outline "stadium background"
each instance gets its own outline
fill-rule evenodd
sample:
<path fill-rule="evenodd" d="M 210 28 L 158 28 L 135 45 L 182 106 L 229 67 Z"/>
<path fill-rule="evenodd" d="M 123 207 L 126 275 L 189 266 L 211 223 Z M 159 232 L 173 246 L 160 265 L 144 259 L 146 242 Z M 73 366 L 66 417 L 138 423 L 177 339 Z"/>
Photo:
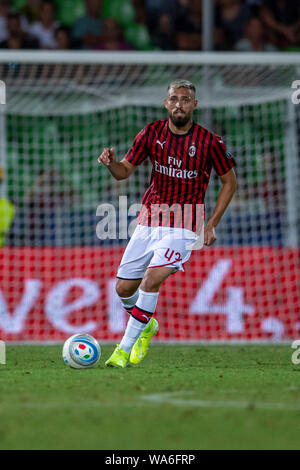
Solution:
<path fill-rule="evenodd" d="M 194 253 L 184 272 L 169 280 L 162 289 L 157 312 L 161 327 L 157 341 L 248 341 L 261 342 L 288 341 L 299 336 L 299 107 L 291 102 L 293 80 L 297 79 L 299 57 L 296 51 L 300 44 L 296 29 L 293 38 L 286 31 L 299 21 L 300 16 L 291 16 L 291 8 L 299 12 L 297 2 L 286 2 L 281 14 L 267 2 L 216 1 L 213 42 L 214 52 L 205 56 L 199 52 L 204 46 L 203 15 L 200 1 L 175 1 L 164 2 L 123 0 L 118 1 L 62 2 L 1 2 L 2 38 L 0 56 L 0 75 L 6 86 L 6 104 L 1 106 L 2 222 L 0 324 L 1 338 L 7 341 L 62 341 L 72 333 L 86 331 L 103 341 L 118 341 L 126 323 L 126 315 L 114 292 L 115 273 L 127 240 L 122 238 L 100 240 L 95 230 L 104 214 L 96 211 L 99 204 L 110 203 L 115 207 L 119 232 L 119 196 L 127 196 L 127 205 L 139 203 L 149 180 L 150 170 L 147 162 L 125 182 L 115 182 L 103 166 L 97 165 L 97 157 L 105 145 L 115 146 L 121 159 L 138 131 L 149 121 L 166 117 L 161 105 L 167 85 L 174 77 L 183 76 L 194 81 L 198 90 L 199 106 L 194 119 L 221 135 L 237 160 L 238 192 L 218 228 L 218 239 L 214 247 Z M 210 213 L 216 200 L 219 188 L 217 178 L 212 174 L 206 202 L 206 213 Z M 275 32 L 267 25 L 270 12 L 286 26 L 285 34 Z M 60 26 L 68 38 L 60 43 L 56 32 Z M 98 17 L 84 16 L 86 7 L 98 11 Z M 118 39 L 110 37 L 116 25 L 119 29 Z M 90 27 L 95 29 L 79 36 L 78 32 Z M 257 32 L 263 24 L 264 35 Z M 234 16 L 227 20 L 228 12 Z"/>
<path fill-rule="evenodd" d="M 292 341 L 299 338 L 299 201 L 299 83 L 299 2 L 295 0 L 202 0 L 101 0 L 89 0 L 90 16 L 86 19 L 84 0 L 60 0 L 52 4 L 38 0 L 0 1 L 0 340 L 6 340 L 6 364 L 2 364 L 3 342 L 0 346 L 0 449 L 116 449 L 97 454 L 98 460 L 108 454 L 123 455 L 121 449 L 167 449 L 192 449 L 197 465 L 203 463 L 203 456 L 194 449 L 299 449 L 299 350 Z M 237 161 L 238 191 L 217 230 L 218 240 L 213 246 L 193 253 L 183 272 L 168 279 L 160 293 L 157 314 L 161 329 L 142 364 L 122 370 L 107 368 L 104 364 L 122 335 L 127 317 L 114 291 L 115 273 L 127 240 L 127 228 L 136 218 L 132 205 L 139 203 L 149 181 L 150 164 L 142 164 L 127 181 L 116 182 L 96 159 L 104 146 L 114 145 L 121 160 L 136 134 L 147 122 L 165 117 L 162 101 L 170 80 L 185 77 L 196 84 L 199 107 L 194 119 L 221 135 Z M 76 370 L 66 367 L 61 356 L 62 342 L 73 333 L 87 331 L 100 340 L 102 355 L 97 368 Z M 103 203 L 117 214 L 116 239 L 99 239 L 95 231 L 105 219 Z M 217 177 L 212 173 L 206 200 L 207 215 L 213 209 L 220 186 Z M 124 197 L 131 212 L 124 215 Z"/>

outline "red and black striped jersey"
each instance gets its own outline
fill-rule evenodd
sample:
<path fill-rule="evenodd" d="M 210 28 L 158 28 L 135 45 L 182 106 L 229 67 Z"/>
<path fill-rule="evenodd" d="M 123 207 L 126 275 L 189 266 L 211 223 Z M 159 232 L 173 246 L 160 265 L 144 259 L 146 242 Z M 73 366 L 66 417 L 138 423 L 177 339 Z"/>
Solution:
<path fill-rule="evenodd" d="M 216 171 L 217 175 L 223 175 L 236 165 L 234 158 L 227 150 L 222 138 L 194 122 L 188 133 L 181 135 L 175 134 L 170 130 L 167 119 L 150 123 L 138 133 L 131 148 L 125 155 L 126 160 L 136 166 L 141 164 L 145 159 L 150 158 L 152 165 L 152 171 L 150 184 L 142 199 L 142 207 L 137 220 L 138 224 L 155 226 L 159 225 L 185 228 L 197 232 L 198 223 L 196 219 L 199 213 L 203 213 L 204 200 L 212 168 Z M 169 208 L 173 206 L 178 210 L 170 211 L 166 210 L 167 218 L 163 210 L 158 210 L 159 207 Z M 184 212 L 188 209 L 188 217 L 184 217 Z"/>

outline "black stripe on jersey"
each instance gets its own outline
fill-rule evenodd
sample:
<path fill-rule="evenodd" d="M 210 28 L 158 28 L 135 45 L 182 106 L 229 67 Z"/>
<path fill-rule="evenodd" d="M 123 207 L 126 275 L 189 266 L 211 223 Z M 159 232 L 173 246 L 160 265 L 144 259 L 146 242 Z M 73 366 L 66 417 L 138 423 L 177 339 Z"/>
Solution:
<path fill-rule="evenodd" d="M 151 190 L 154 183 L 151 183 L 150 185 L 144 194 L 144 196 L 143 196 L 141 204 L 144 204 L 149 194 L 149 193 Z"/>
<path fill-rule="evenodd" d="M 173 134 L 169 133 L 170 139 L 170 149 L 168 153 L 168 157 L 170 156 L 177 159 L 178 138 L 176 138 Z M 175 182 L 175 177 L 169 176 L 168 181 L 169 183 L 167 192 L 166 196 L 168 202 L 169 200 L 172 204 L 174 191 L 176 185 Z M 166 162 L 166 166 L 169 168 L 168 162 Z M 174 168 L 173 163 L 172 164 L 172 168 Z"/>
<path fill-rule="evenodd" d="M 217 138 L 215 138 L 216 147 L 215 147 L 224 168 L 224 172 L 223 174 L 229 171 L 236 165 L 234 158 L 228 158 L 226 155 L 226 148 L 219 142 Z"/>
<path fill-rule="evenodd" d="M 207 188 L 207 186 L 209 182 L 212 166 L 211 150 L 213 139 L 213 135 L 211 132 L 207 132 L 203 144 L 204 147 L 203 152 L 203 165 L 202 183 L 203 181 L 202 188 L 202 201 L 204 204 L 204 199 Z"/>
<path fill-rule="evenodd" d="M 138 164 L 142 163 L 143 159 L 144 161 L 143 155 L 142 155 L 145 150 L 145 147 L 148 151 L 147 147 L 148 143 L 148 128 L 147 130 L 145 129 L 144 133 L 140 139 L 139 140 L 139 148 L 136 149 L 135 157 Z"/>
<path fill-rule="evenodd" d="M 153 139 L 153 138 L 155 135 L 155 129 L 152 125 L 149 129 L 147 143 L 148 152 L 150 148 L 151 150 L 151 146 Z"/>
<path fill-rule="evenodd" d="M 199 193 L 199 189 L 201 188 L 200 183 L 200 179 L 202 174 L 201 167 L 197 168 L 197 151 L 196 149 L 196 153 L 194 157 L 192 157 L 193 159 L 193 170 L 195 175 L 196 170 L 198 173 L 198 177 L 197 177 L 192 181 L 195 182 L 195 191 L 194 193 L 195 195 Z M 191 143 L 195 145 L 197 149 L 196 142 L 200 141 L 201 129 L 199 126 L 195 126 L 195 131 L 192 137 L 192 141 Z M 201 166 L 201 161 L 200 164 Z"/>
<path fill-rule="evenodd" d="M 158 139 L 159 140 L 161 141 L 162 139 L 162 135 L 165 130 L 166 132 L 166 128 L 167 120 L 163 120 L 165 121 L 159 121 L 159 125 L 157 129 Z"/>
<path fill-rule="evenodd" d="M 223 152 L 223 149 L 218 148 L 217 145 L 217 140 L 215 137 L 212 149 L 212 153 L 214 157 L 213 159 L 214 165 L 214 166 L 217 170 L 217 173 L 220 175 L 226 173 L 226 168 L 225 164 L 224 159 L 222 156 Z"/>
<path fill-rule="evenodd" d="M 190 202 L 193 204 L 197 204 L 199 200 L 202 201 L 203 195 L 202 185 L 203 175 L 201 168 L 201 161 L 198 169 L 197 166 L 197 155 L 196 155 L 192 158 L 194 159 L 193 164 L 193 172 L 198 171 L 198 175 L 193 182 L 195 182 L 194 194 L 197 195 L 199 194 L 199 198 L 194 199 Z M 196 216 L 197 216 L 197 212 L 194 208 L 194 210 L 192 210 L 192 219 L 191 223 L 192 224 L 187 227 L 191 230 L 196 230 L 197 221 Z M 201 132 L 201 128 L 197 126 L 196 132 L 193 136 L 192 140 L 192 144 L 196 145 L 197 142 L 200 141 Z M 199 193 L 200 190 L 200 195 Z"/>
<path fill-rule="evenodd" d="M 194 130 L 194 123 L 192 128 L 191 129 L 192 132 L 189 132 L 186 136 L 181 139 L 182 140 L 182 144 L 180 152 L 182 162 L 188 170 L 188 164 L 189 164 L 187 155 L 189 146 L 190 145 Z M 189 180 L 187 179 L 182 178 L 180 182 L 180 184 L 178 184 L 178 197 L 177 199 L 178 203 L 184 204 L 189 187 Z"/>
<path fill-rule="evenodd" d="M 167 167 L 168 169 L 168 156 L 171 155 L 173 156 L 174 147 L 176 142 L 176 139 L 167 129 L 166 144 L 164 148 L 163 156 L 162 165 Z M 160 186 L 162 195 L 164 193 L 163 201 L 169 201 L 169 195 L 172 190 L 173 180 L 173 178 L 168 175 L 162 174 L 164 173 L 159 173 L 159 175 L 161 182 Z"/>
<path fill-rule="evenodd" d="M 204 132 L 204 128 L 200 127 L 199 130 L 199 137 L 197 136 L 200 142 L 201 141 L 200 162 L 200 173 L 198 182 L 199 184 L 199 188 L 198 192 L 200 193 L 199 196 L 198 201 L 197 199 L 196 203 L 203 203 L 204 196 L 203 198 L 204 191 L 203 189 L 205 170 L 205 161 L 206 157 L 204 154 L 204 147 L 205 139 L 203 139 Z"/>
<path fill-rule="evenodd" d="M 134 165 L 139 165 L 145 159 L 141 159 L 142 154 L 145 150 L 145 147 L 147 147 L 148 137 L 148 129 L 145 128 L 140 134 L 138 134 L 134 141 L 134 143 L 132 147 L 129 151 L 126 157 L 128 161 Z M 129 158 L 127 158 L 128 155 Z"/>
<path fill-rule="evenodd" d="M 171 200 L 171 205 L 174 204 L 178 204 L 180 201 L 179 196 L 181 192 L 181 189 L 183 185 L 183 178 L 178 178 L 178 182 L 175 184 L 174 178 L 173 181 L 174 181 L 172 191 L 170 195 L 171 197 L 170 202 Z M 174 150 L 174 154 L 176 159 L 182 161 L 183 164 L 183 152 L 182 152 L 184 145 L 184 139 L 176 139 L 176 144 Z M 180 215 L 181 214 L 176 214 L 177 216 L 175 221 L 176 225 L 176 227 L 181 226 L 181 221 L 178 220 Z M 175 189 L 177 189 L 177 190 L 175 194 Z M 180 222 L 180 225 L 178 225 L 178 222 Z M 182 220 L 182 215 L 181 218 Z"/>
<path fill-rule="evenodd" d="M 152 149 L 152 148 L 153 143 L 154 141 L 155 143 L 157 134 L 156 133 L 157 128 L 161 126 L 161 121 L 156 121 L 150 126 L 150 130 L 148 138 L 148 149 Z M 152 169 L 150 183 L 148 188 L 144 194 L 143 198 L 142 199 L 142 207 L 143 205 L 147 206 L 148 204 L 147 199 L 152 190 L 154 186 L 154 166 Z M 143 211 L 143 214 L 140 218 L 139 222 L 143 224 L 150 225 L 151 223 L 151 212 L 147 211 Z M 152 154 L 152 150 L 151 151 L 150 153 Z M 153 161 L 152 164 L 153 166 Z"/>
<path fill-rule="evenodd" d="M 155 141 L 152 142 L 152 144 L 155 148 L 155 158 L 153 164 L 153 172 L 155 172 L 156 186 L 156 192 L 153 196 L 151 202 L 150 210 L 150 214 L 152 213 L 151 225 L 157 225 L 156 216 L 152 206 L 159 203 L 161 191 L 161 181 L 159 175 L 154 168 L 156 159 L 159 163 L 163 157 L 163 149 L 160 145 L 156 145 L 158 139 L 161 143 L 164 139 L 163 134 L 164 133 L 165 123 L 164 121 L 160 121 L 158 127 L 158 132 L 156 132 Z M 151 214 L 149 217 L 151 218 Z"/>
<path fill-rule="evenodd" d="M 212 136 L 211 132 L 204 128 L 202 128 L 202 138 L 201 136 L 202 142 L 201 149 L 201 153 L 203 160 L 202 167 L 204 172 L 207 166 L 208 156 L 210 147 L 211 139 L 212 141 Z M 205 190 L 204 189 L 203 184 L 202 184 L 201 193 L 201 203 L 202 201 L 203 203 Z M 202 182 L 203 183 L 204 178 L 204 174 L 202 174 Z M 209 173 L 211 169 L 211 165 L 209 168 Z"/>
<path fill-rule="evenodd" d="M 161 140 L 160 136 L 163 131 L 165 123 L 164 121 L 156 121 L 154 124 L 155 131 L 151 137 L 151 141 L 149 141 L 149 148 L 155 148 L 155 154 L 154 161 L 152 161 L 153 168 L 152 171 L 153 179 L 155 182 L 155 186 L 156 192 L 151 195 L 151 200 L 147 204 L 148 208 L 147 217 L 147 225 L 152 225 L 155 219 L 152 220 L 151 215 L 154 216 L 151 213 L 152 205 L 157 203 L 157 199 L 159 194 L 159 180 L 157 177 L 154 165 L 155 160 L 161 158 L 162 149 L 161 146 L 156 146 L 157 140 Z M 149 192 L 147 191 L 144 200 L 148 197 Z M 151 189 L 153 190 L 154 186 L 154 182 L 153 180 L 153 185 Z"/>
<path fill-rule="evenodd" d="M 192 132 L 188 137 L 184 139 L 184 146 L 182 152 L 182 156 L 185 161 L 185 164 L 188 171 L 190 167 L 190 159 L 196 157 L 189 157 L 188 152 L 188 150 L 191 145 L 193 141 L 193 139 L 195 128 L 194 128 Z M 188 179 L 186 179 L 183 184 L 181 184 L 180 198 L 179 200 L 182 204 L 186 204 L 186 199 L 190 189 L 189 184 L 190 183 Z M 194 166 L 195 165 L 195 161 L 194 160 L 193 165 Z"/>
<path fill-rule="evenodd" d="M 211 151 L 211 150 L 213 143 L 214 136 L 213 133 L 210 132 L 209 134 L 209 138 L 207 140 L 207 149 L 206 156 L 207 162 L 209 166 L 209 171 L 208 173 L 209 175 L 207 183 L 208 184 L 210 176 L 210 173 L 212 168 Z"/>
<path fill-rule="evenodd" d="M 176 143 L 175 152 L 175 158 L 181 161 L 183 166 L 184 161 L 183 154 L 184 143 L 184 139 L 177 139 Z M 180 182 L 179 184 L 180 179 L 178 177 L 178 183 L 174 186 L 172 194 L 173 194 L 174 199 L 174 203 L 178 204 L 180 201 L 182 185 L 182 180 L 180 185 Z M 176 188 L 178 190 L 175 192 Z"/>
<path fill-rule="evenodd" d="M 209 162 L 209 156 L 210 154 L 213 137 L 212 133 L 204 129 L 203 140 L 202 144 L 203 164 L 203 168 L 205 168 L 210 164 L 209 169 L 211 169 L 211 164 Z"/>
<path fill-rule="evenodd" d="M 175 151 L 175 157 L 176 159 L 178 155 L 178 159 L 182 162 L 183 165 L 183 159 L 182 151 L 184 143 L 184 139 L 177 139 L 174 151 Z M 174 203 L 179 203 L 180 201 L 180 193 L 181 185 L 177 184 L 176 186 L 175 184 L 172 193 L 172 195 Z M 177 189 L 176 193 L 175 190 L 175 189 Z"/>
<path fill-rule="evenodd" d="M 141 209 L 142 211 L 144 204 L 146 208 L 147 203 L 147 199 L 149 195 L 149 192 L 150 194 L 153 187 L 154 183 L 155 182 L 152 182 L 146 191 L 143 197 L 141 204 L 142 205 Z M 145 213 L 142 214 L 144 215 L 140 218 L 139 223 L 149 225 L 150 223 L 150 215 L 147 211 L 146 215 Z"/>
<path fill-rule="evenodd" d="M 159 137 L 160 142 L 167 140 L 168 135 L 167 126 L 167 121 L 164 121 L 162 126 L 160 130 Z M 161 172 L 157 174 L 158 186 L 158 193 L 156 198 L 156 202 L 158 202 L 158 199 L 162 193 L 162 187 L 163 181 Z M 164 155 L 165 147 L 163 147 L 159 146 L 159 154 L 158 163 L 164 165 Z"/>
<path fill-rule="evenodd" d="M 190 164 L 188 154 L 188 148 L 190 147 L 192 140 L 194 132 L 194 127 L 191 133 L 183 139 L 182 140 L 182 144 L 180 153 L 182 161 L 185 166 L 186 169 L 189 170 L 189 166 Z M 179 196 L 178 201 L 181 205 L 182 209 L 182 220 L 185 221 L 184 214 L 184 206 L 186 203 L 186 198 L 189 191 L 189 182 L 188 178 L 186 179 L 182 178 L 179 185 L 178 192 Z M 187 227 L 185 228 L 189 228 L 191 227 Z"/>

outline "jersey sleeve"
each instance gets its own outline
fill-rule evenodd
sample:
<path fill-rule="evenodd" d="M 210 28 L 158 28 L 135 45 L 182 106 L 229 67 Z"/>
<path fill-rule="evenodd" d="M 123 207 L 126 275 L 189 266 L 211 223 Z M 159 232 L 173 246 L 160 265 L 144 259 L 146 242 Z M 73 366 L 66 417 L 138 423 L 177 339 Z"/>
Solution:
<path fill-rule="evenodd" d="M 148 146 L 148 126 L 147 126 L 139 132 L 135 138 L 132 147 L 129 149 L 124 158 L 132 164 L 136 166 L 141 164 L 149 155 Z"/>
<path fill-rule="evenodd" d="M 236 162 L 231 153 L 227 149 L 221 137 L 214 135 L 211 151 L 211 155 L 212 163 L 214 169 L 219 176 L 221 176 L 225 174 L 229 171 L 236 166 Z"/>

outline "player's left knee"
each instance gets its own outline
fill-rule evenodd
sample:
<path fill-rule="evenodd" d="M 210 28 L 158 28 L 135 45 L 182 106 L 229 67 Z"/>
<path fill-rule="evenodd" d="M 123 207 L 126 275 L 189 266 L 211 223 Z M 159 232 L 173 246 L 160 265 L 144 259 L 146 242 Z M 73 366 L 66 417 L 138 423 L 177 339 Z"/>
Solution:
<path fill-rule="evenodd" d="M 146 292 L 158 292 L 159 289 L 162 283 L 161 280 L 157 279 L 153 276 L 152 275 L 148 275 L 146 276 L 145 276 L 140 286 L 140 289 L 145 291 Z"/>

